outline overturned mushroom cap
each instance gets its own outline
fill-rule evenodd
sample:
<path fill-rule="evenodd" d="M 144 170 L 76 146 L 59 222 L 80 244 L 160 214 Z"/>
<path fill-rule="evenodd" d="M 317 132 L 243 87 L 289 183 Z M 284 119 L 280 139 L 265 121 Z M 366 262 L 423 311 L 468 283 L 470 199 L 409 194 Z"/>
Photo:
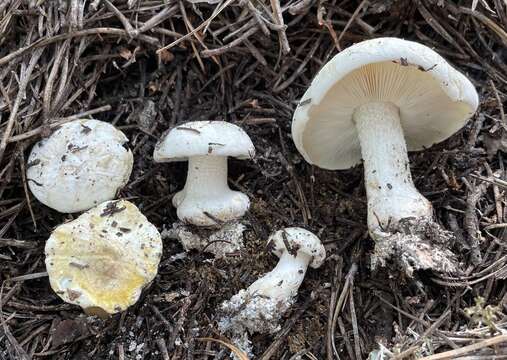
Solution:
<path fill-rule="evenodd" d="M 281 257 L 284 252 L 289 251 L 293 256 L 304 254 L 312 257 L 312 261 L 308 265 L 313 268 L 317 268 L 321 266 L 326 256 L 326 251 L 319 238 L 311 232 L 302 228 L 296 227 L 292 227 L 277 231 L 268 238 L 268 246 L 272 247 L 272 251 L 276 256 Z"/>
<path fill-rule="evenodd" d="M 372 102 L 387 102 L 399 107 L 401 123 L 409 150 L 420 150 L 442 141 L 460 129 L 473 114 L 478 106 L 478 95 L 472 83 L 462 74 L 456 70 L 434 51 L 423 45 L 413 42 L 395 38 L 378 38 L 356 44 L 339 53 L 321 69 L 302 98 L 293 117 L 292 134 L 296 147 L 308 162 L 327 169 L 343 169 L 348 168 L 360 162 L 361 156 L 359 141 L 353 118 L 354 109 L 362 105 Z"/>
<path fill-rule="evenodd" d="M 231 123 L 220 121 L 196 121 L 186 123 L 171 129 L 162 137 L 160 142 L 156 146 L 154 154 L 154 160 L 158 162 L 184 161 L 193 156 L 217 156 L 234 157 L 240 159 L 245 159 L 252 158 L 255 153 L 255 149 L 250 138 L 243 129 Z"/>
<path fill-rule="evenodd" d="M 77 120 L 63 125 L 49 137 L 41 141 L 34 146 L 28 159 L 27 172 L 27 177 L 29 188 L 37 199 L 44 204 L 58 211 L 70 213 L 86 210 L 103 202 L 114 198 L 118 190 L 126 184 L 131 173 L 133 164 L 133 155 L 126 145 L 128 138 L 111 124 L 96 120 Z"/>
<path fill-rule="evenodd" d="M 89 313 L 102 315 L 123 311 L 138 300 L 143 287 L 155 278 L 162 251 L 162 244 L 159 232 L 133 204 L 127 201 L 107 201 L 84 213 L 75 220 L 57 227 L 52 233 L 45 246 L 46 265 L 51 287 L 64 301 L 81 306 Z"/>

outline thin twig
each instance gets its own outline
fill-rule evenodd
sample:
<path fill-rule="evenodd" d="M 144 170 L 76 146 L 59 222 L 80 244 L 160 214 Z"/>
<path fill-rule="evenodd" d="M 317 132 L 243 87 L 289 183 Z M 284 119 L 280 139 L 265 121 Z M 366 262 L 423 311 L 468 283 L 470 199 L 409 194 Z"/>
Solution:
<path fill-rule="evenodd" d="M 273 18 L 276 24 L 283 26 L 278 31 L 280 43 L 282 48 L 282 54 L 288 54 L 291 49 L 286 35 L 282 11 L 279 0 L 270 0 L 272 11 L 273 9 Z"/>
<path fill-rule="evenodd" d="M 84 118 L 88 116 L 107 111 L 111 110 L 113 108 L 109 105 L 105 105 L 100 107 L 76 114 L 68 117 L 56 119 L 48 125 L 44 125 L 19 135 L 11 137 L 8 142 L 16 142 L 26 140 L 30 138 L 41 134 L 47 131 L 49 126 L 50 130 L 57 128 L 62 125 L 68 122 Z"/>
<path fill-rule="evenodd" d="M 0 163 L 1 163 L 15 123 L 21 103 L 25 96 L 26 88 L 30 79 L 30 77 L 42 53 L 43 49 L 37 49 L 33 54 L 30 60 L 28 67 L 21 66 L 20 77 L 20 82 L 19 86 L 18 93 L 14 102 L 12 111 L 11 112 L 5 129 L 0 143 Z"/>

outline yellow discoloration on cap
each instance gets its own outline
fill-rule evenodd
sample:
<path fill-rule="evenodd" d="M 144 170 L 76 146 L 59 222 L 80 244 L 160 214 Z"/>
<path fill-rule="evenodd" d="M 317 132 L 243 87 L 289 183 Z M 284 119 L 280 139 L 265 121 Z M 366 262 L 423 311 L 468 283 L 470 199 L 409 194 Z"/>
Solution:
<path fill-rule="evenodd" d="M 162 245 L 159 233 L 153 225 L 149 223 L 134 205 L 126 201 L 104 203 L 80 216 L 78 219 L 58 227 L 52 234 L 46 245 L 46 263 L 52 288 L 66 301 L 87 308 L 99 308 L 110 314 L 124 310 L 137 301 L 143 287 L 155 277 L 162 250 Z"/>

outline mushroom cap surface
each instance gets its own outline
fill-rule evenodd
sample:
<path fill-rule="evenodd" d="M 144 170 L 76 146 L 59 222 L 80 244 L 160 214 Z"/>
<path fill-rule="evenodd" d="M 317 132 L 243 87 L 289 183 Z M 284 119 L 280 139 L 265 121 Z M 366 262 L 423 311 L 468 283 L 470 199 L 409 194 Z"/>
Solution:
<path fill-rule="evenodd" d="M 63 125 L 47 138 L 40 141 L 33 147 L 28 160 L 27 171 L 28 186 L 36 198 L 45 205 L 63 213 L 72 213 L 87 210 L 105 201 L 113 199 L 116 195 L 118 190 L 126 184 L 131 174 L 133 163 L 133 154 L 125 145 L 128 141 L 127 137 L 111 124 L 97 120 L 83 120 L 71 121 Z"/>
<path fill-rule="evenodd" d="M 196 156 L 217 156 L 234 157 L 240 159 L 246 159 L 253 158 L 255 151 L 254 145 L 246 132 L 241 128 L 231 123 L 223 121 L 196 121 L 186 123 L 175 127 L 169 130 L 156 145 L 154 153 L 154 161 L 161 162 L 186 161 L 189 157 Z"/>
<path fill-rule="evenodd" d="M 291 227 L 276 231 L 268 239 L 268 246 L 272 246 L 272 251 L 276 256 L 281 257 L 284 252 L 289 251 L 294 251 L 293 255 L 296 255 L 305 254 L 312 257 L 309 266 L 313 268 L 317 268 L 321 266 L 326 257 L 326 251 L 319 238 L 311 232 L 302 228 L 296 227 Z M 284 239 L 286 239 L 291 250 L 287 249 Z"/>
<path fill-rule="evenodd" d="M 45 246 L 45 261 L 51 286 L 56 293 L 66 302 L 78 305 L 85 309 L 100 309 L 107 314 L 111 314 L 122 311 L 137 301 L 144 286 L 155 278 L 162 253 L 162 243 L 160 234 L 154 225 L 150 223 L 134 204 L 124 200 L 105 202 L 81 215 L 77 219 L 59 226 L 53 231 Z"/>
<path fill-rule="evenodd" d="M 359 163 L 361 159 L 361 151 L 358 136 L 353 119 L 354 109 L 369 102 L 391 102 L 399 108 L 401 123 L 409 150 L 419 150 L 444 140 L 464 126 L 466 122 L 474 113 L 478 106 L 478 96 L 476 90 L 470 81 L 433 50 L 421 44 L 396 38 L 379 38 L 358 43 L 340 52 L 320 70 L 303 96 L 293 116 L 292 134 L 295 145 L 307 162 L 326 169 L 346 169 Z"/>

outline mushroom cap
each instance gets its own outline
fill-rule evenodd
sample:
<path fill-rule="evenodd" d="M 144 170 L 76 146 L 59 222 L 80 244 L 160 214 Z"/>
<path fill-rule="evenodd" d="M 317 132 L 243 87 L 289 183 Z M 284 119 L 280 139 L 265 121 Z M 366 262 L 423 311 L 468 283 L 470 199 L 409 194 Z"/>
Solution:
<path fill-rule="evenodd" d="M 154 225 L 150 223 L 134 204 L 124 200 L 105 202 L 81 215 L 77 219 L 59 226 L 54 230 L 45 245 L 45 261 L 51 286 L 56 293 L 66 302 L 78 305 L 85 309 L 100 309 L 107 314 L 111 314 L 122 311 L 137 301 L 144 286 L 155 278 L 162 253 L 162 243 L 160 234 Z"/>
<path fill-rule="evenodd" d="M 196 121 L 187 123 L 175 127 L 169 130 L 156 145 L 154 153 L 154 161 L 161 162 L 186 161 L 189 157 L 196 156 L 217 156 L 234 157 L 240 159 L 246 159 L 253 158 L 255 151 L 254 145 L 246 132 L 241 128 L 234 124 L 223 121 Z"/>
<path fill-rule="evenodd" d="M 127 137 L 112 125 L 108 123 L 96 120 L 87 120 L 83 119 L 70 122 L 63 125 L 50 136 L 34 145 L 29 157 L 27 168 L 27 176 L 29 188 L 37 199 L 44 204 L 60 212 L 69 213 L 83 211 L 115 197 L 118 190 L 126 184 L 131 174 L 133 163 L 133 154 L 125 145 L 128 141 Z"/>
<path fill-rule="evenodd" d="M 326 257 L 326 251 L 319 238 L 311 232 L 302 228 L 296 227 L 291 227 L 276 231 L 268 238 L 268 244 L 272 244 L 273 248 L 272 251 L 276 256 L 281 257 L 284 252 L 288 251 L 284 241 L 284 237 L 286 238 L 291 249 L 297 250 L 297 255 L 304 254 L 312 257 L 309 266 L 313 268 L 317 268 L 321 266 Z"/>
<path fill-rule="evenodd" d="M 361 159 L 361 151 L 357 132 L 353 120 L 354 109 L 366 103 L 373 102 L 391 102 L 399 108 L 401 123 L 409 150 L 419 150 L 444 140 L 461 128 L 474 113 L 478 106 L 478 95 L 472 83 L 462 74 L 456 70 L 434 51 L 427 47 L 418 43 L 395 38 L 378 38 L 356 44 L 340 52 L 322 68 L 313 80 L 296 109 L 292 124 L 292 134 L 295 145 L 307 162 L 326 169 L 346 169 L 359 163 Z"/>

